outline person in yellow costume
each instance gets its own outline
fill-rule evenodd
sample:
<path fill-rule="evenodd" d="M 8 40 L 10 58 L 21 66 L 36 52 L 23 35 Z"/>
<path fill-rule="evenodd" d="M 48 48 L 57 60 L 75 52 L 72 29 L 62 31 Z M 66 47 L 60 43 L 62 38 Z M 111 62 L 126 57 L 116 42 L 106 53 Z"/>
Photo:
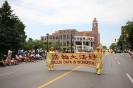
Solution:
<path fill-rule="evenodd" d="M 110 55 L 112 55 L 113 51 L 114 50 L 110 49 Z"/>
<path fill-rule="evenodd" d="M 48 70 L 54 70 L 54 66 L 51 62 L 52 58 L 52 55 L 50 55 L 55 53 L 53 46 L 52 48 L 51 46 L 50 51 L 47 58 L 47 64 Z"/>
<path fill-rule="evenodd" d="M 103 49 L 103 56 L 105 53 L 105 49 Z"/>
<path fill-rule="evenodd" d="M 95 54 L 96 56 L 96 71 L 99 76 L 102 68 L 102 52 L 101 52 L 99 47 L 97 47 L 96 50 Z"/>

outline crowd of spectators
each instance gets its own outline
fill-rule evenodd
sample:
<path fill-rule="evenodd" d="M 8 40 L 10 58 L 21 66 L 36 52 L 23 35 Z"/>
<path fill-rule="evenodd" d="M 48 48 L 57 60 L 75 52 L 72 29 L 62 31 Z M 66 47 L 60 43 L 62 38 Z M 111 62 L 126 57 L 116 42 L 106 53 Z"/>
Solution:
<path fill-rule="evenodd" d="M 133 50 L 129 49 L 128 50 L 124 50 L 124 52 L 129 54 L 133 60 Z"/>
<path fill-rule="evenodd" d="M 14 55 L 11 49 L 9 50 L 8 51 L 8 55 L 3 55 L 3 57 L 0 57 L 0 66 L 8 66 L 17 65 L 22 62 L 27 62 L 25 63 L 30 62 L 36 62 L 34 63 L 38 62 L 38 61 L 43 59 L 44 56 L 44 59 L 46 55 L 44 54 L 43 56 L 41 53 L 41 56 L 39 52 L 37 52 L 25 51 L 21 49 L 19 51 L 18 49 L 18 54 L 16 54 Z"/>

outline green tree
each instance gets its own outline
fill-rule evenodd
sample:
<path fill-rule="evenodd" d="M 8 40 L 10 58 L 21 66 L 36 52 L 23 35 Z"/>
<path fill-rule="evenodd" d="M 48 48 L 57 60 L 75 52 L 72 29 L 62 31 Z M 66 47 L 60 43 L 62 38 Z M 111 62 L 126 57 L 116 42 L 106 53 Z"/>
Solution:
<path fill-rule="evenodd" d="M 24 49 L 27 50 L 35 50 L 36 52 L 36 50 L 41 48 L 44 49 L 44 45 L 45 45 L 43 41 L 41 40 L 36 40 L 38 39 L 34 40 L 32 38 L 28 38 L 30 39 L 26 42 L 25 41 Z M 46 47 L 45 48 L 46 50 Z"/>
<path fill-rule="evenodd" d="M 132 42 L 133 38 L 133 21 L 128 21 L 124 27 L 123 28 L 122 33 L 117 44 L 119 47 L 120 45 L 122 50 L 123 49 L 128 48 L 133 49 L 133 40 Z M 128 35 L 128 36 L 127 37 L 127 35 Z"/>
<path fill-rule="evenodd" d="M 104 48 L 102 49 L 107 49 L 107 47 L 105 46 L 101 46 Z"/>
<path fill-rule="evenodd" d="M 128 33 L 129 37 L 125 36 L 124 36 L 126 40 L 127 44 L 127 46 L 131 48 L 132 50 L 133 48 L 133 21 L 128 21 L 124 27 L 125 34 L 127 35 Z"/>
<path fill-rule="evenodd" d="M 113 49 L 117 46 L 115 45 L 117 44 L 113 43 L 110 45 L 110 49 Z"/>
<path fill-rule="evenodd" d="M 24 43 L 27 36 L 25 34 L 24 29 L 25 27 L 23 23 L 19 20 L 17 16 L 16 17 L 14 13 L 13 15 L 13 10 L 11 10 L 11 6 L 9 5 L 7 1 L 5 1 L 0 9 L 0 53 L 3 53 L 7 54 L 7 51 L 10 49 L 14 50 L 12 51 L 17 51 L 17 49 L 24 46 Z"/>

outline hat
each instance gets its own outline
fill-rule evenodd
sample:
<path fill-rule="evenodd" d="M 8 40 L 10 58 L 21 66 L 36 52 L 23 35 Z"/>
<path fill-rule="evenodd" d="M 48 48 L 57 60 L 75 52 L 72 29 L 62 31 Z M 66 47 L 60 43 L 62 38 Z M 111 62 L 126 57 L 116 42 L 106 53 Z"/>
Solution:
<path fill-rule="evenodd" d="M 100 49 L 98 46 L 96 49 Z"/>
<path fill-rule="evenodd" d="M 49 48 L 52 49 L 54 49 L 54 47 Z"/>

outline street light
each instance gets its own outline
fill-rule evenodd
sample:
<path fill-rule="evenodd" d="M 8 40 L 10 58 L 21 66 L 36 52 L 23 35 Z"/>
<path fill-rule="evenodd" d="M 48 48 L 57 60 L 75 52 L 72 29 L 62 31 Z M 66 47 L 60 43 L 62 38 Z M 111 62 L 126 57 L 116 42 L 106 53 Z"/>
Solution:
<path fill-rule="evenodd" d="M 71 53 L 73 53 L 73 47 L 72 46 L 74 46 L 74 41 L 72 41 L 72 39 L 74 39 L 75 32 L 73 31 L 71 31 L 71 49 Z"/>
<path fill-rule="evenodd" d="M 72 32 L 71 34 L 71 54 L 72 52 Z"/>
<path fill-rule="evenodd" d="M 48 38 L 49 34 L 47 32 L 46 36 L 47 34 L 47 53 L 48 51 Z"/>

